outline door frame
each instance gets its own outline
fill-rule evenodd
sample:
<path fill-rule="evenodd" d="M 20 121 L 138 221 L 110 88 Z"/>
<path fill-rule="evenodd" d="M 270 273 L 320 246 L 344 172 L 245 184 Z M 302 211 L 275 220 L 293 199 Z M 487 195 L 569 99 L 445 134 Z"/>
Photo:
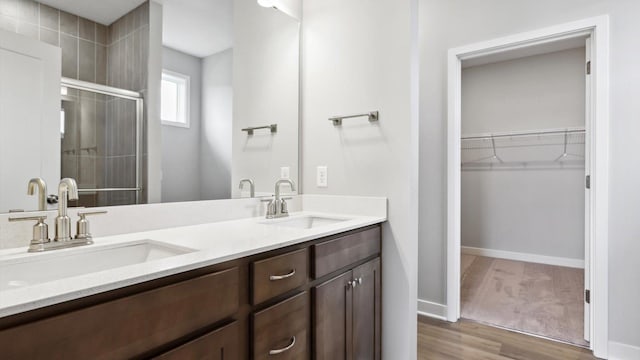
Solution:
<path fill-rule="evenodd" d="M 590 346 L 595 356 L 603 358 L 608 357 L 608 211 L 609 147 L 609 15 L 595 17 L 450 49 L 448 53 L 448 84 L 447 199 L 447 321 L 456 322 L 460 317 L 461 200 L 461 99 L 462 61 L 512 50 L 574 38 L 591 36 L 592 85 L 591 94 L 591 115 L 586 121 L 586 128 L 591 130 L 589 135 L 591 157 L 588 164 L 591 170 L 591 194 L 589 203 L 584 205 L 590 210 L 591 219 L 587 236 L 590 246 L 590 258 L 584 261 L 589 261 L 591 270 L 589 286 L 584 286 L 591 289 Z"/>

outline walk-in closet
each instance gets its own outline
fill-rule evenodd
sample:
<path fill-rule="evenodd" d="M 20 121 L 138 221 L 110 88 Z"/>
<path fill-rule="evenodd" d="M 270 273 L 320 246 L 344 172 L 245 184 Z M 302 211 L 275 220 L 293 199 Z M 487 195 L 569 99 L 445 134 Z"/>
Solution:
<path fill-rule="evenodd" d="M 588 39 L 573 39 L 525 53 L 489 57 L 463 62 L 462 76 L 461 199 L 461 271 L 460 308 L 462 317 L 490 325 L 584 346 L 588 346 L 588 311 L 585 307 L 585 260 L 588 213 L 585 208 L 587 174 L 589 130 L 585 120 L 589 113 Z"/>

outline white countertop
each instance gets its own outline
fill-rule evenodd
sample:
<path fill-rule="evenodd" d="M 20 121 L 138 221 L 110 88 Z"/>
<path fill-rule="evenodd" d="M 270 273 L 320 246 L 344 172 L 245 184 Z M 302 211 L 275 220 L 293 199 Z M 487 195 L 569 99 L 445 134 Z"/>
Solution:
<path fill-rule="evenodd" d="M 333 218 L 343 218 L 347 220 L 314 228 L 304 229 L 278 226 L 267 222 L 277 223 L 283 219 L 267 220 L 262 217 L 258 217 L 157 230 L 94 238 L 94 244 L 83 248 L 97 248 L 141 240 L 150 240 L 162 242 L 195 250 L 189 253 L 103 271 L 86 274 L 9 290 L 0 291 L 0 317 L 7 316 L 119 288 L 260 253 L 379 223 L 386 221 L 386 216 L 365 216 L 303 211 L 291 214 L 288 219 L 309 215 Z M 27 247 L 0 250 L 0 260 L 18 261 L 31 259 L 38 256 L 47 256 L 53 253 L 62 254 L 66 251 L 78 251 L 79 248 L 57 250 L 36 254 L 27 254 Z"/>

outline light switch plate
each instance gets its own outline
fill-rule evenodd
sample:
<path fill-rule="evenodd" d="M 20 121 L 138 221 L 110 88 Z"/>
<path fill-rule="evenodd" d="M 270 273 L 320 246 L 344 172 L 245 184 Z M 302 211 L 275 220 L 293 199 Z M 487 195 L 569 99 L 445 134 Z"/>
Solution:
<path fill-rule="evenodd" d="M 328 179 L 327 166 L 318 166 L 317 169 L 317 187 L 328 187 Z"/>
<path fill-rule="evenodd" d="M 281 179 L 290 179 L 290 167 L 281 167 L 281 171 L 280 176 Z"/>

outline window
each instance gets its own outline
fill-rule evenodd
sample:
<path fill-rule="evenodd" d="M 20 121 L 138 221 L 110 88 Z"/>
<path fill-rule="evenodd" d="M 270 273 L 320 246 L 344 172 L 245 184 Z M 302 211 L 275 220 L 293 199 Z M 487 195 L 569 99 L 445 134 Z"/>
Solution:
<path fill-rule="evenodd" d="M 162 124 L 166 125 L 189 128 L 190 124 L 189 117 L 189 98 L 190 78 L 188 76 L 163 69 L 162 77 L 161 92 L 161 114 Z"/>

